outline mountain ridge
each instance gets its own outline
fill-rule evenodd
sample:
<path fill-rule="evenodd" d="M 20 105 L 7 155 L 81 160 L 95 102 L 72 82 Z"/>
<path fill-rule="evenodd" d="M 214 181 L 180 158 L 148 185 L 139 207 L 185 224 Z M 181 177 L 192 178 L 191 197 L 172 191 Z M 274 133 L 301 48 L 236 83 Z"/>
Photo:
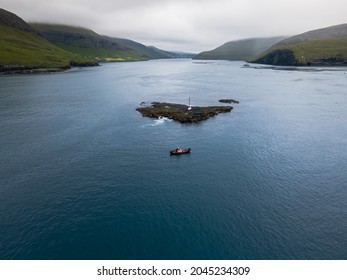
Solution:
<path fill-rule="evenodd" d="M 0 8 L 0 24 L 1 24 L 21 30 L 29 32 L 34 33 L 41 36 L 40 32 L 34 28 L 22 19 L 15 14 L 11 12 L 4 9 Z"/>
<path fill-rule="evenodd" d="M 334 66 L 347 65 L 347 25 L 345 22 L 344 24 L 336 25 L 324 28 L 317 29 L 296 35 L 281 41 L 274 45 L 270 48 L 249 61 L 253 63 L 265 64 L 283 66 Z"/>
<path fill-rule="evenodd" d="M 70 68 L 72 66 L 94 66 L 98 65 L 94 60 L 70 53 L 58 47 L 44 39 L 38 31 L 16 15 L 3 9 L 0 9 L 0 72 L 4 72 L 43 71 L 59 71 Z"/>
<path fill-rule="evenodd" d="M 198 54 L 192 59 L 213 60 L 246 60 L 264 51 L 270 47 L 274 44 L 280 41 L 286 37 L 281 36 L 276 37 L 260 38 L 251 38 L 239 40 L 231 41 L 227 42 L 220 46 L 210 51 L 205 51 Z"/>
<path fill-rule="evenodd" d="M 121 38 L 117 38 L 99 34 L 92 30 L 81 27 L 78 27 L 66 25 L 41 23 L 32 23 L 31 25 L 35 28 L 40 31 L 44 38 L 53 43 L 66 50 L 96 58 L 102 61 L 132 61 L 167 58 L 171 58 L 161 50 L 160 52 L 155 49 L 150 48 L 138 42 L 129 39 Z"/>
<path fill-rule="evenodd" d="M 283 40 L 278 43 L 282 45 L 301 43 L 302 42 L 303 42 L 311 40 L 316 40 L 331 39 L 342 38 L 347 37 L 347 23 L 343 23 L 345 24 L 342 24 L 331 26 L 325 28 L 321 28 L 313 30 L 296 35 L 290 37 Z"/>
<path fill-rule="evenodd" d="M 67 69 L 76 66 L 94 66 L 99 65 L 96 61 L 140 61 L 152 59 L 167 58 L 172 58 L 172 53 L 155 48 L 150 48 L 142 44 L 129 39 L 115 38 L 98 34 L 92 30 L 86 28 L 66 25 L 48 24 L 30 24 L 12 12 L 0 8 L 0 72 L 36 72 L 59 71 Z"/>

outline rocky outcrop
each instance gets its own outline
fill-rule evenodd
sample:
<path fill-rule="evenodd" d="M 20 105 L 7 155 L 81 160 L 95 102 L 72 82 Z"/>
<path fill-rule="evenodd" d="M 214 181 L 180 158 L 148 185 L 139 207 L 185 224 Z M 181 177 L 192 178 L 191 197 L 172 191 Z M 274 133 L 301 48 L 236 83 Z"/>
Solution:
<path fill-rule="evenodd" d="M 144 107 L 140 107 L 136 109 L 138 111 L 145 117 L 155 118 L 164 117 L 177 121 L 181 123 L 197 123 L 208 119 L 222 113 L 230 112 L 234 108 L 230 106 L 213 106 L 201 107 L 197 106 L 191 107 L 191 111 L 187 105 L 180 104 L 166 103 L 153 102 L 150 106 Z"/>
<path fill-rule="evenodd" d="M 70 61 L 70 66 L 73 67 L 87 67 L 100 66 L 98 62 L 95 61 L 83 62 Z"/>
<path fill-rule="evenodd" d="M 87 67 L 98 66 L 100 65 L 96 62 L 92 61 L 88 62 L 80 62 L 70 61 L 70 65 L 63 66 L 59 67 L 49 67 L 45 68 L 38 66 L 21 65 L 17 64 L 0 64 L 0 73 L 17 74 L 39 73 L 49 73 L 65 71 L 66 70 L 71 69 L 71 67 Z"/>
<path fill-rule="evenodd" d="M 317 59 L 310 61 L 308 65 L 311 66 L 346 66 L 347 64 L 347 58 L 343 57 L 343 55 L 335 55 L 337 56 L 333 56 L 325 58 Z"/>
<path fill-rule="evenodd" d="M 318 67 L 331 66 L 347 66 L 347 59 L 342 54 L 338 54 L 333 56 L 325 57 L 318 58 L 305 61 L 306 62 L 300 62 L 296 57 L 293 51 L 288 49 L 278 49 L 272 51 L 260 58 L 251 62 L 256 63 L 263 64 L 279 66 L 314 66 Z"/>
<path fill-rule="evenodd" d="M 0 73 L 7 74 L 22 74 L 41 73 L 51 73 L 64 71 L 69 69 L 72 68 L 68 66 L 64 67 L 57 67 L 45 68 L 35 67 L 24 65 L 6 65 L 0 64 Z"/>
<path fill-rule="evenodd" d="M 233 99 L 220 99 L 219 102 L 224 103 L 232 103 L 239 104 L 239 101 L 237 101 Z"/>
<path fill-rule="evenodd" d="M 270 65 L 283 66 L 301 66 L 301 65 L 297 60 L 293 51 L 289 49 L 277 49 L 268 53 L 264 56 L 252 61 L 252 63 L 266 64 Z"/>

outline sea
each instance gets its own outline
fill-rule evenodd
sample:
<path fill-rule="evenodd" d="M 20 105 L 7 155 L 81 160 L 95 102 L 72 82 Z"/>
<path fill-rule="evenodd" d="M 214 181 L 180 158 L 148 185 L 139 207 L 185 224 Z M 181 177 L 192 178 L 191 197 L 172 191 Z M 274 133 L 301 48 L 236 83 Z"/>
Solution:
<path fill-rule="evenodd" d="M 347 259 L 347 68 L 286 68 L 280 69 L 243 67 L 245 62 L 213 61 L 206 62 L 186 59 L 174 59 L 124 63 L 111 63 L 89 68 L 76 68 L 60 73 L 0 75 L 0 259 L 7 260 L 112 260 L 209 260 L 264 260 Z M 135 110 L 143 102 L 148 105 L 153 101 L 187 104 L 190 97 L 192 106 L 206 106 L 223 105 L 218 99 L 231 98 L 239 101 L 230 113 L 224 113 L 197 124 L 183 124 L 167 119 L 154 119 L 143 117 Z M 191 154 L 170 156 L 168 151 L 177 147 L 191 148 Z"/>

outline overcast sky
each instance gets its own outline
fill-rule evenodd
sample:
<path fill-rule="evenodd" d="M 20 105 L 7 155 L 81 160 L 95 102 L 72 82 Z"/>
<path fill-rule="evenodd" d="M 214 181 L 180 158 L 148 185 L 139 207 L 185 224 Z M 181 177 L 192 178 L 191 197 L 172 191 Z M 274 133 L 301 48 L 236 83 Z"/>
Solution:
<path fill-rule="evenodd" d="M 347 23 L 347 0 L 190 0 L 0 0 L 0 7 L 10 11 L 30 22 L 43 22 L 67 24 L 85 27 L 93 30 L 99 34 L 130 39 L 140 42 L 146 45 L 153 45 L 167 50 L 197 52 L 212 49 L 228 41 L 253 37 L 266 37 L 282 35 L 293 35 L 315 29 L 343 23 Z"/>

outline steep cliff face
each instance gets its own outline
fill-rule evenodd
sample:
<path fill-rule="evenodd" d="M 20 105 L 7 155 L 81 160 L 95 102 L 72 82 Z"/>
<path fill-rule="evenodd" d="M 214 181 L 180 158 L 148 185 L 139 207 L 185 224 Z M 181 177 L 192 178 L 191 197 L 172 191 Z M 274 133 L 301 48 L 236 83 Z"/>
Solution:
<path fill-rule="evenodd" d="M 298 61 L 296 60 L 295 55 L 293 51 L 289 49 L 275 49 L 267 54 L 267 55 L 262 57 L 257 60 L 257 63 L 264 64 L 279 65 L 277 66 L 299 65 Z"/>

